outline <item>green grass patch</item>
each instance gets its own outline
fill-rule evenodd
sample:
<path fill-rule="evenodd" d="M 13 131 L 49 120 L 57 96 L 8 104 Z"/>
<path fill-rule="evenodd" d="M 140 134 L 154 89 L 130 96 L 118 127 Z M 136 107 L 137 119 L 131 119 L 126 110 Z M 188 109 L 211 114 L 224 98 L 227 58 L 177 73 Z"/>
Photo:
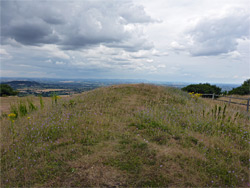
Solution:
<path fill-rule="evenodd" d="M 118 151 L 122 152 L 121 153 L 120 155 L 107 161 L 105 164 L 117 167 L 122 170 L 128 171 L 129 172 L 135 174 L 139 173 L 142 169 L 143 165 L 154 165 L 155 163 L 155 151 L 151 150 L 148 148 L 148 144 L 144 142 L 141 142 L 135 139 L 131 139 L 125 138 L 119 142 Z"/>

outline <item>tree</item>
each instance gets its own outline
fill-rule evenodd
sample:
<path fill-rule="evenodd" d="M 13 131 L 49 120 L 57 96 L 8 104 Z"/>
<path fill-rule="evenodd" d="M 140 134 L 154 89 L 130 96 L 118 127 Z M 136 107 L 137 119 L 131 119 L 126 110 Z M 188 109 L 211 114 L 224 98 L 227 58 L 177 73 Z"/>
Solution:
<path fill-rule="evenodd" d="M 215 85 L 211 85 L 208 83 L 203 84 L 199 83 L 201 84 L 192 84 L 187 86 L 181 89 L 184 91 L 197 93 L 204 94 L 221 94 L 221 88 L 220 88 Z"/>
<path fill-rule="evenodd" d="M 228 92 L 228 94 L 233 95 L 231 94 L 245 95 L 249 95 L 250 93 L 250 79 L 249 79 L 245 81 L 244 82 L 241 86 L 240 86 L 236 88 L 235 88 Z"/>
<path fill-rule="evenodd" d="M 17 95 L 18 93 L 18 91 L 14 91 L 13 88 L 6 84 L 0 84 L 0 96 L 6 96 Z"/>

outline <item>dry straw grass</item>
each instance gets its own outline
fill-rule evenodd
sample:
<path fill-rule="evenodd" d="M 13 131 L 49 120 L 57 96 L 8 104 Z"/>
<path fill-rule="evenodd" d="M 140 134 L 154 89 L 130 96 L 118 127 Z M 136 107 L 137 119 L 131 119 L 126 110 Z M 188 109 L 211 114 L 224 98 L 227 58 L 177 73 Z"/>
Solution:
<path fill-rule="evenodd" d="M 10 130 L 11 120 L 7 117 L 1 118 L 1 186 L 6 187 L 21 186 L 50 187 L 110 187 L 114 186 L 125 187 L 209 187 L 230 186 L 245 187 L 249 185 L 249 114 L 237 107 L 227 106 L 223 103 L 199 98 L 193 98 L 188 94 L 177 89 L 143 84 L 135 85 L 121 85 L 98 89 L 73 97 L 58 99 L 57 103 L 46 103 L 43 109 L 38 109 L 14 120 L 14 133 Z"/>

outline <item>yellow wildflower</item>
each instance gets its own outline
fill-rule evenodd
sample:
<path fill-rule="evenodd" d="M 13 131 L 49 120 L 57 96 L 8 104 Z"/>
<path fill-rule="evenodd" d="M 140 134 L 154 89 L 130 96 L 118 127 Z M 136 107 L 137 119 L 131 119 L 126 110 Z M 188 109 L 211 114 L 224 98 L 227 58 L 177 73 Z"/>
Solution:
<path fill-rule="evenodd" d="M 60 96 L 56 96 L 56 99 L 61 99 L 61 97 Z"/>
<path fill-rule="evenodd" d="M 27 119 L 30 119 L 30 117 L 27 117 Z"/>
<path fill-rule="evenodd" d="M 16 117 L 16 114 L 12 113 L 11 113 L 7 115 L 9 116 L 8 117 L 12 118 Z"/>

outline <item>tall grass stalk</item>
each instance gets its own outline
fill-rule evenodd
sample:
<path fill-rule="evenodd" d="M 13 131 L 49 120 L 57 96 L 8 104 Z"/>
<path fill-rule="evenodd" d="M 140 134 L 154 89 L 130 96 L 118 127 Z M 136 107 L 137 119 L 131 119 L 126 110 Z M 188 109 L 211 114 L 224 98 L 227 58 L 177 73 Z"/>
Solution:
<path fill-rule="evenodd" d="M 28 105 L 29 110 L 30 112 L 38 110 L 37 109 L 37 108 L 31 100 L 32 99 L 27 99 Z"/>
<path fill-rule="evenodd" d="M 21 117 L 27 115 L 28 113 L 27 107 L 25 103 L 21 101 L 20 101 L 18 105 L 18 109 Z"/>
<path fill-rule="evenodd" d="M 40 95 L 39 98 L 40 104 L 40 108 L 43 109 L 44 107 L 44 102 L 42 98 L 42 95 Z"/>

